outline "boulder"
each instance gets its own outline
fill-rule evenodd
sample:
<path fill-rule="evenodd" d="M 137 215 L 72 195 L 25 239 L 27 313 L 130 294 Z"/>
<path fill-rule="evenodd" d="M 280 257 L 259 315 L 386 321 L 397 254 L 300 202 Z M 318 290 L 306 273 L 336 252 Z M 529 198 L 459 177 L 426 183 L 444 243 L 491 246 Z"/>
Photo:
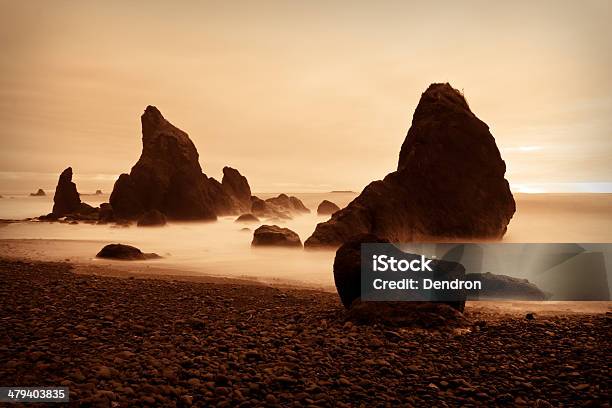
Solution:
<path fill-rule="evenodd" d="M 37 189 L 39 190 L 35 193 L 30 193 L 30 196 L 46 196 L 46 193 L 41 189 Z"/>
<path fill-rule="evenodd" d="M 167 221 L 165 215 L 159 211 L 154 209 L 144 212 L 140 217 L 137 222 L 137 226 L 143 227 L 152 226 L 162 226 L 166 225 Z"/>
<path fill-rule="evenodd" d="M 101 195 L 103 194 L 102 190 L 99 189 L 95 191 L 95 195 Z"/>
<path fill-rule="evenodd" d="M 327 200 L 323 200 L 319 205 L 317 209 L 317 214 L 320 215 L 330 215 L 341 209 L 333 202 Z"/>
<path fill-rule="evenodd" d="M 336 252 L 333 267 L 334 280 L 341 302 L 347 309 L 351 309 L 355 301 L 360 301 L 361 297 L 361 245 L 367 243 L 373 243 L 390 244 L 388 240 L 369 234 L 361 234 L 344 243 Z M 460 279 L 464 279 L 465 275 L 465 269 L 458 263 L 435 259 L 430 264 L 435 276 L 439 278 L 448 277 L 454 277 Z M 405 304 L 402 310 L 411 310 L 414 305 L 419 302 L 411 301 L 374 301 L 362 303 L 373 303 L 375 308 L 379 306 L 382 307 L 388 303 L 397 304 Z M 462 301 L 441 301 L 435 303 L 444 303 L 462 312 L 465 306 L 465 297 Z M 397 278 L 397 272 L 389 272 L 389 279 Z M 397 259 L 400 259 L 399 254 L 403 254 L 400 249 L 396 249 L 398 254 Z M 424 298 L 411 298 L 418 301 Z M 392 309 L 397 309 L 397 306 L 393 306 Z"/>
<path fill-rule="evenodd" d="M 54 202 L 52 214 L 59 217 L 69 214 L 78 212 L 81 207 L 81 203 L 80 196 L 77 190 L 76 184 L 72 182 L 73 171 L 71 167 L 67 167 L 61 174 L 59 178 L 54 197 Z"/>
<path fill-rule="evenodd" d="M 336 252 L 333 267 L 334 282 L 342 304 L 348 309 L 353 302 L 361 296 L 361 243 L 389 243 L 387 239 L 382 239 L 371 234 L 362 234 L 355 237 L 350 241 L 341 246 Z"/>
<path fill-rule="evenodd" d="M 256 223 L 260 221 L 256 216 L 251 213 L 247 213 L 239 216 L 235 221 L 235 222 L 248 223 Z"/>
<path fill-rule="evenodd" d="M 139 260 L 154 259 L 161 258 L 160 256 L 154 253 L 144 253 L 139 249 L 135 247 L 129 245 L 119 244 L 109 244 L 102 248 L 102 250 L 95 256 L 98 258 L 110 259 L 123 260 Z"/>
<path fill-rule="evenodd" d="M 486 272 L 487 273 L 470 273 L 466 275 L 466 280 L 482 281 L 482 289 L 474 299 L 484 299 L 488 298 L 499 299 L 519 300 L 542 301 L 547 299 L 547 295 L 534 284 L 525 279 L 518 278 Z"/>
<path fill-rule="evenodd" d="M 319 224 L 305 245 L 311 247 L 328 246 L 337 247 L 355 235 L 368 233 L 396 242 L 447 240 L 502 239 L 515 210 L 515 203 L 507 181 L 504 177 L 506 167 L 487 125 L 472 113 L 463 95 L 448 84 L 432 84 L 423 94 L 415 111 L 410 129 L 401 147 L 397 170 L 389 174 L 382 180 L 372 182 L 345 208 L 333 214 L 330 220 Z"/>
<path fill-rule="evenodd" d="M 266 200 L 265 199 L 266 203 L 273 205 L 281 209 L 286 210 L 291 213 L 309 213 L 310 211 L 297 197 L 293 196 L 289 196 L 285 194 L 280 194 L 276 197 L 270 198 Z"/>
<path fill-rule="evenodd" d="M 236 214 L 250 210 L 250 188 L 246 179 L 236 170 L 226 166 L 223 171 L 224 175 L 221 183 L 205 175 L 199 163 L 199 155 L 195 146 L 187 134 L 167 121 L 158 109 L 149 105 L 141 117 L 143 149 L 139 160 L 132 168 L 130 174 L 122 174 L 115 183 L 110 199 L 116 218 L 125 219 L 137 219 L 146 211 L 157 210 L 170 219 L 187 220 L 215 220 L 217 215 Z"/>
<path fill-rule="evenodd" d="M 288 228 L 282 228 L 276 225 L 262 225 L 254 231 L 252 246 L 279 246 L 298 247 L 302 247 L 301 241 L 298 235 Z"/>

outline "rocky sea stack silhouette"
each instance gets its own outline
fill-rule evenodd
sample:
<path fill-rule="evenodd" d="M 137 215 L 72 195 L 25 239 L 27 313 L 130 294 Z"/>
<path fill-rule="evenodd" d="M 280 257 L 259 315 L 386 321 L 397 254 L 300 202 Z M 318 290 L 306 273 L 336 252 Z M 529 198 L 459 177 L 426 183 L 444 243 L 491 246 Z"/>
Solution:
<path fill-rule="evenodd" d="M 80 210 L 81 204 L 80 196 L 77 190 L 76 184 L 72 182 L 73 172 L 71 167 L 67 167 L 60 175 L 54 196 L 54 203 L 52 211 L 52 214 L 56 216 L 63 216 L 69 214 L 76 213 Z"/>
<path fill-rule="evenodd" d="M 501 239 L 515 211 L 515 203 L 507 181 L 504 177 L 506 167 L 487 125 L 472 113 L 463 95 L 446 83 L 432 85 L 423 93 L 414 114 L 411 126 L 401 148 L 397 170 L 389 174 L 382 180 L 372 182 L 345 208 L 337 212 L 326 222 L 318 224 L 313 234 L 304 244 L 308 247 L 332 246 L 337 247 L 355 235 L 369 233 L 393 242 L 425 241 L 439 239 Z"/>
<path fill-rule="evenodd" d="M 223 169 L 223 178 L 221 183 L 205 175 L 199 163 L 199 156 L 195 146 L 187 134 L 167 121 L 156 107 L 148 106 L 141 117 L 143 150 L 139 160 L 132 168 L 130 174 L 122 174 L 115 183 L 110 199 L 115 219 L 137 219 L 146 211 L 157 210 L 170 219 L 187 220 L 215 220 L 218 215 L 235 214 L 249 211 L 251 193 L 248 181 L 237 170 L 227 167 Z"/>

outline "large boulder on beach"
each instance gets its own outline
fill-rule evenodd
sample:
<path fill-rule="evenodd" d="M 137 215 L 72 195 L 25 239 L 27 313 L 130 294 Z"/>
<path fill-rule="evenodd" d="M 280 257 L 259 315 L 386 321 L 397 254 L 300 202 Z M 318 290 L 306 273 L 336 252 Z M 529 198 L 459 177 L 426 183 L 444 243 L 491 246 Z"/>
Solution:
<path fill-rule="evenodd" d="M 137 260 L 156 259 L 161 257 L 154 253 L 144 253 L 139 249 L 135 247 L 129 245 L 119 244 L 109 244 L 102 248 L 102 250 L 95 256 L 99 258 L 121 260 Z"/>
<path fill-rule="evenodd" d="M 320 215 L 330 215 L 341 209 L 334 203 L 328 200 L 323 200 L 319 205 L 317 208 L 317 214 Z"/>
<path fill-rule="evenodd" d="M 287 228 L 282 228 L 276 225 L 262 225 L 254 231 L 252 246 L 274 246 L 297 247 L 302 247 L 301 241 L 298 235 L 293 231 Z"/>
<path fill-rule="evenodd" d="M 47 196 L 44 190 L 42 189 L 37 189 L 39 190 L 35 193 L 30 193 L 30 196 L 39 197 Z"/>
<path fill-rule="evenodd" d="M 81 203 L 80 196 L 77 190 L 76 184 L 72 180 L 73 175 L 72 168 L 68 167 L 60 175 L 54 196 L 54 203 L 52 213 L 55 216 L 61 217 L 68 214 L 77 213 L 81 207 Z"/>
<path fill-rule="evenodd" d="M 358 234 L 371 233 L 394 242 L 409 242 L 422 240 L 501 239 L 515 211 L 515 203 L 507 181 L 504 177 L 506 168 L 494 139 L 487 125 L 472 113 L 463 95 L 447 84 L 432 84 L 423 94 L 415 111 L 411 126 L 401 148 L 397 170 L 389 174 L 382 180 L 372 182 L 345 208 L 337 212 L 326 222 L 318 224 L 313 234 L 304 244 L 310 247 L 328 246 L 336 247 Z"/>
<path fill-rule="evenodd" d="M 354 237 L 339 248 L 336 252 L 333 265 L 333 273 L 335 285 L 341 301 L 346 308 L 349 308 L 353 302 L 361 296 L 361 243 L 389 243 L 387 239 L 382 239 L 371 234 L 362 234 Z"/>
<path fill-rule="evenodd" d="M 223 169 L 224 175 L 221 183 L 205 175 L 199 163 L 199 155 L 195 146 L 187 134 L 167 121 L 156 107 L 148 106 L 141 117 L 143 150 L 139 159 L 128 174 L 122 174 L 116 182 L 109 200 L 117 219 L 136 219 L 146 212 L 152 210 L 157 210 L 170 219 L 189 220 L 215 220 L 217 215 L 234 214 L 250 210 L 250 188 L 246 179 L 237 170 L 227 167 Z"/>
<path fill-rule="evenodd" d="M 361 302 L 362 293 L 361 280 L 361 244 L 390 244 L 389 240 L 370 234 L 361 234 L 344 243 L 336 252 L 333 266 L 334 282 L 341 301 L 346 309 L 352 310 L 357 302 Z M 414 297 L 410 297 L 411 301 L 383 301 L 384 292 L 379 292 L 376 297 L 383 300 L 362 303 L 373 305 L 369 306 L 360 305 L 360 310 L 369 315 L 385 315 L 384 310 L 390 311 L 394 309 L 394 313 L 411 313 L 415 305 L 426 300 L 417 291 Z M 435 279 L 465 279 L 465 269 L 461 264 L 438 259 L 434 259 L 430 263 Z M 458 292 L 454 295 L 458 300 L 446 300 L 433 303 L 443 303 L 462 312 L 465 306 L 465 293 Z M 394 248 L 396 258 L 401 260 L 401 255 L 418 257 L 419 255 L 403 253 L 399 248 Z M 397 279 L 397 272 L 389 272 L 385 279 Z M 358 317 L 359 312 L 353 312 L 354 317 Z M 397 315 L 394 320 L 402 320 Z M 378 312 L 372 309 L 380 308 Z"/>
<path fill-rule="evenodd" d="M 485 273 L 470 273 L 466 275 L 466 280 L 479 281 L 482 283 L 482 288 L 474 299 L 485 299 L 489 298 L 494 299 L 524 300 L 535 301 L 542 301 L 547 299 L 547 295 L 534 284 L 525 279 L 502 275 L 487 272 Z"/>
<path fill-rule="evenodd" d="M 137 222 L 137 226 L 143 227 L 154 226 L 164 226 L 167 222 L 166 218 L 164 214 L 157 210 L 153 209 L 146 212 L 141 215 Z"/>

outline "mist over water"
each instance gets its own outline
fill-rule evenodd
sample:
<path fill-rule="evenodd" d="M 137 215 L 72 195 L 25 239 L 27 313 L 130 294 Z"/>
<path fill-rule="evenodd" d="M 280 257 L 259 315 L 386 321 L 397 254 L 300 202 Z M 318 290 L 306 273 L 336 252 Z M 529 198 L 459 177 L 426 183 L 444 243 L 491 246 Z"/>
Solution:
<path fill-rule="evenodd" d="M 74 262 L 92 262 L 97 265 L 118 264 L 112 261 L 95 259 L 95 254 L 107 243 L 121 243 L 133 245 L 145 252 L 155 252 L 165 258 L 127 264 L 142 267 L 161 268 L 187 272 L 193 275 L 201 274 L 218 276 L 256 278 L 263 281 L 331 288 L 333 284 L 332 268 L 335 251 L 276 248 L 251 248 L 253 230 L 260 224 L 243 224 L 235 222 L 233 217 L 219 217 L 218 222 L 172 222 L 161 228 L 118 227 L 113 225 L 93 225 L 82 223 L 72 225 L 60 223 L 30 222 L 0 224 L 0 240 L 37 240 L 28 242 L 2 241 L 2 253 L 14 251 L 15 256 L 27 255 L 37 259 L 61 260 L 68 259 Z M 517 210 L 503 242 L 612 242 L 612 194 L 516 194 Z M 357 193 L 291 193 L 302 200 L 312 212 L 283 222 L 269 222 L 262 218 L 261 223 L 274 224 L 292 229 L 304 241 L 311 235 L 317 223 L 326 221 L 328 216 L 316 216 L 316 208 L 323 199 L 327 199 L 343 207 L 355 197 Z M 22 219 L 48 213 L 52 207 L 52 197 L 6 196 L 0 200 L 0 219 Z M 95 206 L 108 201 L 108 195 L 82 195 L 82 200 Z M 269 198 L 278 194 L 257 194 L 262 198 Z M 246 227 L 250 231 L 242 231 Z"/>

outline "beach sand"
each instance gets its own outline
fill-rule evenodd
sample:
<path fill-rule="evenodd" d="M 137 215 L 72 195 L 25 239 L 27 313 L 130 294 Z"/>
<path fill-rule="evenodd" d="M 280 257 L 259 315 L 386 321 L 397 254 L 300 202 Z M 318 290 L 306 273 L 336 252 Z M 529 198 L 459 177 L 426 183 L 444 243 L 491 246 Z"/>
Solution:
<path fill-rule="evenodd" d="M 473 324 L 461 329 L 394 328 L 377 325 L 360 326 L 347 321 L 336 294 L 303 289 L 273 287 L 250 281 L 166 277 L 153 279 L 139 273 L 109 271 L 110 276 L 76 273 L 69 263 L 44 263 L 1 259 L 0 264 L 0 318 L 3 330 L 0 336 L 0 384 L 27 386 L 69 386 L 71 405 L 114 406 L 351 406 L 372 406 L 406 404 L 417 406 L 478 404 L 529 405 L 548 406 L 586 404 L 603 406 L 610 401 L 609 372 L 604 361 L 609 361 L 611 319 L 608 302 L 578 308 L 568 304 L 551 312 L 544 304 L 520 302 L 468 302 L 465 315 Z M 525 311 L 535 312 L 535 320 L 525 319 Z"/>

